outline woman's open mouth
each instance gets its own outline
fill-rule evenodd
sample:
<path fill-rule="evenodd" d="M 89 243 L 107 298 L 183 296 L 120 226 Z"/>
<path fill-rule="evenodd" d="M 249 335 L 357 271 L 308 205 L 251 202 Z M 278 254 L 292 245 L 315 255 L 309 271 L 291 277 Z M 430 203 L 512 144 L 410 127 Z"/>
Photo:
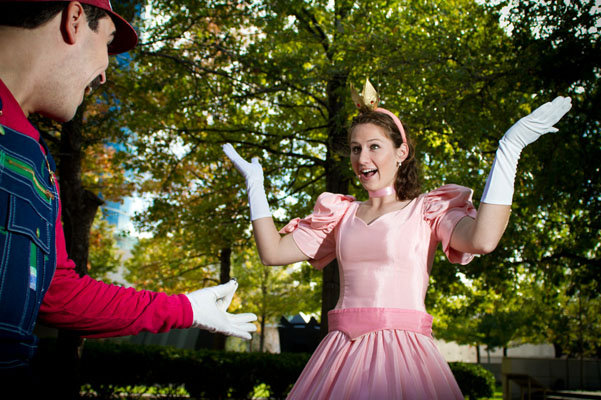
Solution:
<path fill-rule="evenodd" d="M 365 178 L 369 178 L 376 174 L 378 170 L 375 168 L 371 169 L 364 169 L 360 170 L 361 175 Z"/>

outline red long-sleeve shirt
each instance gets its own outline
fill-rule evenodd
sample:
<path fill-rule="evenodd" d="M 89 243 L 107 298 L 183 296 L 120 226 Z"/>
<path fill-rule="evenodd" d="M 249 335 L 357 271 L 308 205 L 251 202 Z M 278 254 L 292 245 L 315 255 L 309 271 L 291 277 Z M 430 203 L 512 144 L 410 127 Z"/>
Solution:
<path fill-rule="evenodd" d="M 39 312 L 39 321 L 51 326 L 80 331 L 87 337 L 105 337 L 131 335 L 143 331 L 164 332 L 174 328 L 188 328 L 192 325 L 193 313 L 189 300 L 184 294 L 173 295 L 129 288 L 104 283 L 86 276 L 80 277 L 75 271 L 75 263 L 68 257 L 61 218 L 60 198 L 59 211 L 55 226 L 57 263 L 56 270 Z M 4 83 L 0 79 L 0 94 L 3 104 L 0 123 L 40 141 L 40 134 L 27 119 L 19 105 Z"/>

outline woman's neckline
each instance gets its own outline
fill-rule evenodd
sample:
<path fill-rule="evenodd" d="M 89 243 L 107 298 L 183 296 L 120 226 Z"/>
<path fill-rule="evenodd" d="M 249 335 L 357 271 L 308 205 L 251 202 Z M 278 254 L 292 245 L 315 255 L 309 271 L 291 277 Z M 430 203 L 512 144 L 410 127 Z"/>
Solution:
<path fill-rule="evenodd" d="M 367 226 L 370 226 L 377 221 L 386 216 L 392 214 L 408 209 L 408 207 L 417 197 L 416 198 L 409 200 L 402 208 L 394 210 L 389 211 L 379 215 L 370 221 L 368 222 L 365 221 L 357 215 L 359 208 L 365 202 L 357 202 L 357 206 L 354 211 L 353 218 L 357 219 L 363 223 Z"/>

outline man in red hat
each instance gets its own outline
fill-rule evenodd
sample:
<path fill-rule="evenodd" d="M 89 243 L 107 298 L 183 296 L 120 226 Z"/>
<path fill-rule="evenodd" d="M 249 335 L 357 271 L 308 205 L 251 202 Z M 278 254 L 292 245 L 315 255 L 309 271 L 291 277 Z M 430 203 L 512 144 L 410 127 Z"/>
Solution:
<path fill-rule="evenodd" d="M 0 1 L 0 377 L 23 378 L 29 373 L 29 363 L 36 349 L 37 341 L 33 331 L 37 319 L 48 325 L 76 330 L 88 337 L 102 337 L 130 335 L 143 331 L 162 332 L 175 328 L 197 327 L 249 339 L 256 328 L 252 323 L 257 317 L 253 314 L 230 314 L 226 312 L 237 285 L 235 281 L 185 294 L 177 295 L 135 290 L 96 281 L 87 276 L 81 277 L 74 270 L 75 264 L 68 258 L 61 219 L 61 209 L 53 159 L 39 133 L 27 119 L 30 114 L 39 113 L 61 122 L 71 120 L 84 97 L 104 81 L 110 55 L 126 51 L 137 45 L 136 31 L 122 18 L 113 12 L 109 0 L 53 1 Z"/>

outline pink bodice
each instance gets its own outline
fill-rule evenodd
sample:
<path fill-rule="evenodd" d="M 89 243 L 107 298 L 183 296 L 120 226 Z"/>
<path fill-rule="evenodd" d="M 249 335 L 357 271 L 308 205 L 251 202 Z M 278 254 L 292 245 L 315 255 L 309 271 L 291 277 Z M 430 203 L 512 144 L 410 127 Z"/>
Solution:
<path fill-rule="evenodd" d="M 340 296 L 335 309 L 358 308 L 391 308 L 426 311 L 424 302 L 429 280 L 429 274 L 437 245 L 442 242 L 443 250 L 451 262 L 464 264 L 470 262 L 474 255 L 457 252 L 449 246 L 450 237 L 457 222 L 466 216 L 475 217 L 476 212 L 471 202 L 472 190 L 456 185 L 446 185 L 438 189 L 415 198 L 403 209 L 385 214 L 368 224 L 356 216 L 356 212 L 361 203 L 348 196 L 324 193 L 318 199 L 313 214 L 303 219 L 295 219 L 282 229 L 283 233 L 293 232 L 293 237 L 300 250 L 310 257 L 310 262 L 318 268 L 325 266 L 335 257 L 339 260 L 340 284 Z"/>
<path fill-rule="evenodd" d="M 415 209 L 422 206 L 423 196 L 414 200 L 404 209 L 385 214 L 368 224 L 355 215 L 361 202 L 353 202 L 342 219 L 336 232 L 337 240 L 336 252 L 340 267 L 340 295 L 336 308 L 376 307 L 409 309 L 425 311 L 424 299 L 428 285 L 428 271 L 437 243 L 432 237 L 430 228 Z"/>

